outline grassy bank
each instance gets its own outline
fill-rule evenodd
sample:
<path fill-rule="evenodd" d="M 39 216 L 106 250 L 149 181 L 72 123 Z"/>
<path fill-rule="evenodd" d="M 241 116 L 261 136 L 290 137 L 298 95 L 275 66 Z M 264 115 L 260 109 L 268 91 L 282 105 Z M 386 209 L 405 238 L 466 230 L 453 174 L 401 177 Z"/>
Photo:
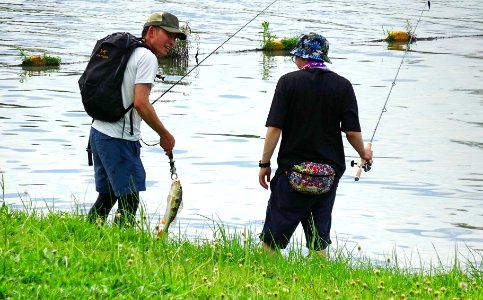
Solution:
<path fill-rule="evenodd" d="M 189 240 L 171 235 L 166 239 L 156 240 L 149 230 L 126 228 L 108 225 L 100 226 L 87 223 L 81 215 L 58 212 L 41 213 L 12 210 L 4 204 L 0 209 L 0 299 L 49 299 L 53 298 L 84 299 L 266 299 L 276 297 L 285 299 L 483 299 L 483 286 L 481 272 L 476 266 L 467 271 L 461 271 L 456 261 L 452 270 L 422 270 L 415 272 L 389 264 L 385 266 L 373 266 L 369 260 L 355 260 L 347 254 L 330 252 L 329 260 L 319 257 L 305 257 L 294 250 L 285 256 L 268 257 L 261 253 L 258 240 L 243 233 L 228 234 L 222 226 L 215 226 L 212 239 Z"/>

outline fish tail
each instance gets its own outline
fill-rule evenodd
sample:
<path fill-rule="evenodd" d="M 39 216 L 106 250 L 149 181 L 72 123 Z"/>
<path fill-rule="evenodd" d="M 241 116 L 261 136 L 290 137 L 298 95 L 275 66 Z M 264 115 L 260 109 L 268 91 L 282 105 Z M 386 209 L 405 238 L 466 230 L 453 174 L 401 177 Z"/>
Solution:
<path fill-rule="evenodd" d="M 162 229 L 160 229 L 157 234 L 157 239 L 159 240 L 163 235 L 164 237 L 164 230 Z"/>

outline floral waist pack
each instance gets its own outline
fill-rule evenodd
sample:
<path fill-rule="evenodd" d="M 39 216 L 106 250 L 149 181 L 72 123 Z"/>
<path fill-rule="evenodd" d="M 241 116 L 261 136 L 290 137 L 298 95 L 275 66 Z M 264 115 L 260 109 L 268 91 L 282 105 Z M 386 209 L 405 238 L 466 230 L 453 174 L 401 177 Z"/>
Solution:
<path fill-rule="evenodd" d="M 331 165 L 311 162 L 302 162 L 302 163 L 294 165 L 290 171 L 287 171 L 288 180 L 292 188 L 296 191 L 307 194 L 316 195 L 324 194 L 330 191 L 334 183 L 335 171 Z"/>

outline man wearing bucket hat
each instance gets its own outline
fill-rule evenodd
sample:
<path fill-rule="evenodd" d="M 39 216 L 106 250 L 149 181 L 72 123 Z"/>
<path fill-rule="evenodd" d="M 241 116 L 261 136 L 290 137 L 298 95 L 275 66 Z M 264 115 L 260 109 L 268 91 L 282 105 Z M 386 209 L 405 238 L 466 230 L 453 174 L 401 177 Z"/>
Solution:
<path fill-rule="evenodd" d="M 345 170 L 345 156 L 341 132 L 345 132 L 346 138 L 359 155 L 368 162 L 372 162 L 372 151 L 369 146 L 364 147 L 358 115 L 358 107 L 352 84 L 345 78 L 330 70 L 325 63 L 332 63 L 328 56 L 329 44 L 326 38 L 321 35 L 311 32 L 299 36 L 296 46 L 291 52 L 294 62 L 299 70 L 285 74 L 278 81 L 266 123 L 267 131 L 261 159 L 259 163 L 259 184 L 267 190 L 270 184 L 271 192 L 267 207 L 264 225 L 260 237 L 263 242 L 263 249 L 272 254 L 286 247 L 299 223 L 301 223 L 305 234 L 307 248 L 311 251 L 325 256 L 327 247 L 330 243 L 331 215 L 339 181 Z M 270 181 L 271 172 L 270 161 L 279 140 L 282 135 L 277 160 L 278 168 Z"/>
<path fill-rule="evenodd" d="M 94 162 L 96 189 L 99 193 L 96 201 L 88 213 L 88 219 L 93 223 L 99 218 L 104 222 L 115 203 L 119 200 L 115 221 L 124 224 L 133 223 L 139 203 L 139 191 L 146 191 L 146 174 L 140 157 L 141 139 L 140 125 L 142 119 L 159 135 L 160 145 L 168 156 L 175 146 L 175 140 L 171 133 L 167 130 L 157 115 L 153 106 L 150 102 L 149 97 L 158 69 L 157 57 L 166 56 L 171 48 L 175 46 L 176 39 L 186 40 L 186 34 L 180 30 L 177 17 L 167 12 L 152 13 L 143 26 L 142 35 L 142 41 L 147 47 L 137 47 L 129 58 L 122 83 L 122 95 L 124 107 L 128 107 L 133 104 L 134 109 L 120 120 L 115 122 L 109 122 L 94 120 L 91 127 L 90 138 Z"/>

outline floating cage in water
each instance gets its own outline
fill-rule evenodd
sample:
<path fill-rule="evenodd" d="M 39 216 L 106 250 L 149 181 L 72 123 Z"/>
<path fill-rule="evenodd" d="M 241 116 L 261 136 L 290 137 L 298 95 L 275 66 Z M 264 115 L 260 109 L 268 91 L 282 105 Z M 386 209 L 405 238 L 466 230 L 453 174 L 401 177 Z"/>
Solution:
<path fill-rule="evenodd" d="M 180 27 L 181 31 L 185 33 L 187 37 L 186 40 L 181 40 L 177 39 L 175 46 L 169 51 L 167 56 L 163 57 L 158 60 L 159 64 L 162 68 L 164 74 L 168 74 L 177 75 L 181 76 L 186 74 L 189 63 L 189 53 L 191 48 L 193 48 L 193 44 L 199 44 L 199 40 L 197 35 L 192 35 L 191 29 L 186 22 L 184 25 Z"/>
<path fill-rule="evenodd" d="M 186 24 L 180 27 L 181 31 L 183 31 L 186 35 L 187 36 L 186 40 L 176 40 L 176 42 L 175 47 L 174 47 L 169 51 L 167 57 L 165 58 L 181 59 L 181 60 L 185 59 L 187 60 L 189 56 L 189 49 L 192 42 L 191 29 L 188 24 L 187 22 Z"/>

